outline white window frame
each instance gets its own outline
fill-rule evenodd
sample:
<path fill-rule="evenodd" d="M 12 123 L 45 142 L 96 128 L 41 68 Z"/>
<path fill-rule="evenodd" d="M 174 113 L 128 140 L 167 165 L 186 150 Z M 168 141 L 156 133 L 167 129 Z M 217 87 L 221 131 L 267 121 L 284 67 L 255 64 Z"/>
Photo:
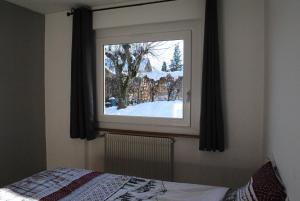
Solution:
<path fill-rule="evenodd" d="M 191 36 L 191 30 L 181 30 L 179 31 L 160 32 L 150 33 L 140 33 L 128 35 L 124 35 L 109 37 L 97 38 L 96 42 L 97 48 L 97 79 L 98 101 L 98 115 L 101 122 L 110 123 L 130 124 L 134 125 L 169 126 L 186 127 L 190 127 L 191 123 L 191 106 L 190 102 L 191 80 L 192 60 L 191 57 L 192 53 Z M 171 40 L 184 40 L 184 66 L 183 89 L 183 119 L 153 117 L 117 116 L 119 115 L 105 115 L 104 112 L 105 83 L 104 52 L 104 45 L 110 44 L 114 44 L 146 42 L 164 41 L 168 41 Z"/>

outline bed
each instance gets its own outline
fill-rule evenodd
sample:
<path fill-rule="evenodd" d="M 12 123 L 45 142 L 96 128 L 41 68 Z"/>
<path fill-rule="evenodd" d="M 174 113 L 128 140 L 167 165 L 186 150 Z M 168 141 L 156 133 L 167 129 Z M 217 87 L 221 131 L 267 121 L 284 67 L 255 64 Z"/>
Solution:
<path fill-rule="evenodd" d="M 82 169 L 60 168 L 41 172 L 30 177 L 0 189 L 0 201 L 58 201 L 56 200 L 65 201 L 284 201 L 288 198 L 285 187 L 276 168 L 269 160 L 252 176 L 247 184 L 239 188 L 231 189 L 224 187 L 219 187 L 169 182 L 130 176 L 102 173 Z"/>
<path fill-rule="evenodd" d="M 89 170 L 65 168 L 57 168 L 59 169 L 50 170 L 41 172 L 30 177 L 0 189 L 0 201 L 33 201 L 37 200 L 46 201 L 53 201 L 57 200 L 64 201 L 146 201 L 150 200 L 171 201 L 221 201 L 228 190 L 228 188 L 199 185 L 160 181 L 136 177 L 95 172 Z"/>

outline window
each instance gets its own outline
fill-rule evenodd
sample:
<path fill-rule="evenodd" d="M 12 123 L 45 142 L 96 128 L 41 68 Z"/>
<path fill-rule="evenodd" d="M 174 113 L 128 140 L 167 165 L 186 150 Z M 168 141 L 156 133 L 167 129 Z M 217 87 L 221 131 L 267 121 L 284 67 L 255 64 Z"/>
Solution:
<path fill-rule="evenodd" d="M 189 99 L 191 64 L 191 56 L 190 31 L 180 31 L 178 32 L 173 32 L 146 34 L 100 38 L 97 43 L 97 56 L 98 60 L 97 65 L 97 77 L 99 89 L 99 106 L 100 120 L 108 122 L 113 122 L 139 124 L 164 125 L 189 126 L 190 122 L 190 103 Z"/>

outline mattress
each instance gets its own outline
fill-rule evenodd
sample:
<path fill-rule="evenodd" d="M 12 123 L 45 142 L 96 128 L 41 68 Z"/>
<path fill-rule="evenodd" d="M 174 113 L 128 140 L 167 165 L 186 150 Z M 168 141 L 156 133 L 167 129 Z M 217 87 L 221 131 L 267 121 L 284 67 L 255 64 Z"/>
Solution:
<path fill-rule="evenodd" d="M 44 201 L 123 201 L 148 201 L 152 200 L 167 201 L 221 201 L 229 188 L 191 184 L 179 183 L 162 181 L 129 176 L 95 172 L 87 170 L 64 168 L 60 168 L 52 170 L 44 171 L 42 172 L 0 189 L 0 201 L 35 201 L 39 200 Z"/>

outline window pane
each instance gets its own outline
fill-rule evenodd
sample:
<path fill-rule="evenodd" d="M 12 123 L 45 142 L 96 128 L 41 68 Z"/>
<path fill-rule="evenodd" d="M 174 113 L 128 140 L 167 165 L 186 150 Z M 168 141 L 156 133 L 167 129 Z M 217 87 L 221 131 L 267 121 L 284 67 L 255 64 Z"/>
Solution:
<path fill-rule="evenodd" d="M 108 45 L 104 45 L 105 87 L 104 115 L 130 116 L 154 117 L 183 119 L 183 87 L 184 65 L 184 40 L 173 40 L 171 41 L 142 42 L 140 43 L 128 43 Z"/>

